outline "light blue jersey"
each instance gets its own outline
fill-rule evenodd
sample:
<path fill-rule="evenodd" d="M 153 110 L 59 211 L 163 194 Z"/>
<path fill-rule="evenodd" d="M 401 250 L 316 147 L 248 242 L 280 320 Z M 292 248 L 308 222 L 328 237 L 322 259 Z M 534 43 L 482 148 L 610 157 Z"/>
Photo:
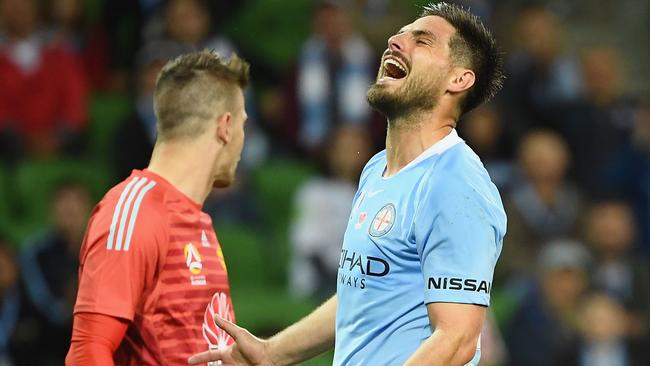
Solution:
<path fill-rule="evenodd" d="M 506 228 L 506 217 L 499 194 L 479 159 L 454 130 L 449 135 L 424 152 L 416 159 L 390 178 L 383 178 L 387 160 L 385 150 L 374 156 L 364 168 L 345 235 L 338 272 L 335 365 L 402 365 L 432 333 L 425 304 L 436 302 L 466 303 L 488 306 L 494 268 L 500 253 Z M 477 352 L 470 365 L 477 365 L 480 357 L 480 347 Z"/>

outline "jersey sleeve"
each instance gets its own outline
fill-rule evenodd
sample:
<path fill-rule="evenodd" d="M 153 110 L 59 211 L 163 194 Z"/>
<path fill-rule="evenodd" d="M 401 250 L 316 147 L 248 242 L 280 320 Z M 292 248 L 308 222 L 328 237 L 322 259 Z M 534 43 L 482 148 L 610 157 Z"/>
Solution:
<path fill-rule="evenodd" d="M 434 184 L 423 196 L 414 224 L 416 243 L 425 285 L 424 292 L 425 303 L 440 302 L 464 303 L 488 306 L 494 268 L 499 255 L 505 229 L 505 216 L 499 199 L 490 194 L 483 194 L 481 190 L 464 181 L 445 178 L 440 180 L 442 184 Z"/>
<path fill-rule="evenodd" d="M 65 366 L 72 366 L 93 365 L 98 366 L 114 366 L 113 354 L 118 348 L 128 328 L 128 322 L 122 319 L 119 319 L 95 313 L 78 313 L 74 318 L 70 348 L 65 360 Z"/>
<path fill-rule="evenodd" d="M 125 319 L 132 320 L 138 307 L 143 305 L 144 295 L 153 285 L 164 251 L 166 230 L 164 217 L 152 207 L 143 203 L 142 207 L 121 210 L 120 214 L 114 215 L 115 206 L 102 208 L 91 217 L 81 252 L 79 276 L 79 289 L 74 310 L 75 314 L 83 312 L 97 313 Z M 126 218 L 121 220 L 126 211 Z"/>

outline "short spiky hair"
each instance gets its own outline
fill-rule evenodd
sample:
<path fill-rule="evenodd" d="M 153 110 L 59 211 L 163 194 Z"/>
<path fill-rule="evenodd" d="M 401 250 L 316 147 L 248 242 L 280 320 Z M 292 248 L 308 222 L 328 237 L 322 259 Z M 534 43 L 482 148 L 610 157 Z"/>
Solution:
<path fill-rule="evenodd" d="M 504 79 L 502 56 L 490 31 L 486 28 L 478 17 L 462 7 L 444 2 L 432 3 L 423 7 L 420 17 L 431 16 L 438 16 L 444 19 L 454 27 L 456 32 L 448 42 L 454 61 L 473 70 L 475 74 L 475 83 L 461 103 L 461 114 L 468 112 L 481 104 L 490 100 L 502 87 Z"/>
<path fill-rule="evenodd" d="M 236 88 L 244 89 L 248 83 L 249 75 L 249 64 L 234 53 L 226 60 L 216 53 L 209 50 L 205 50 L 183 55 L 167 63 L 163 68 L 158 76 L 154 96 L 154 102 L 157 119 L 158 137 L 162 139 L 197 136 L 203 132 L 205 124 L 199 122 L 212 118 L 217 104 L 225 111 L 233 107 L 232 103 Z"/>
<path fill-rule="evenodd" d="M 249 76 L 249 64 L 233 52 L 229 59 L 225 59 L 216 52 L 207 49 L 200 51 L 187 54 L 180 56 L 173 60 L 168 62 L 162 69 L 158 78 L 158 83 L 164 82 L 165 79 L 172 78 L 178 81 L 185 79 L 189 80 L 201 73 L 205 73 L 227 82 L 233 83 L 237 85 L 241 88 L 245 88 L 248 82 Z"/>

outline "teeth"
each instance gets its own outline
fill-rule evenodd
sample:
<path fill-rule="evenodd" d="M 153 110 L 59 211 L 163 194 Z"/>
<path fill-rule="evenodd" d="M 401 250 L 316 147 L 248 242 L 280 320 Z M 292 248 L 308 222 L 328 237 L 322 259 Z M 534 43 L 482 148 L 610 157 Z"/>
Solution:
<path fill-rule="evenodd" d="M 384 61 L 384 65 L 389 64 L 391 64 L 397 67 L 406 74 L 407 71 L 406 70 L 400 63 L 393 59 L 388 59 Z"/>

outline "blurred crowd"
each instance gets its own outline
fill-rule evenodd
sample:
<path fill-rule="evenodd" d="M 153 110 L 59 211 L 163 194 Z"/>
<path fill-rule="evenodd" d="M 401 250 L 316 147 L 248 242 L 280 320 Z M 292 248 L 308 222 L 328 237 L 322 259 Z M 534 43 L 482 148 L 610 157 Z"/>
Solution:
<path fill-rule="evenodd" d="M 423 1 L 349 0 L 270 2 L 259 0 L 0 0 L 0 192 L 0 241 L 0 365 L 61 364 L 68 347 L 80 247 L 88 217 L 102 191 L 147 165 L 156 135 L 153 96 L 156 76 L 166 61 L 186 52 L 207 48 L 226 56 L 236 51 L 252 62 L 253 83 L 246 92 L 249 120 L 238 180 L 232 188 L 215 191 L 204 206 L 217 227 L 225 223 L 250 229 L 263 237 L 267 231 L 285 231 L 287 251 L 285 285 L 291 297 L 318 300 L 334 294 L 342 240 L 361 168 L 384 145 L 385 120 L 367 106 L 365 92 L 374 80 L 387 37 L 415 18 Z M 627 366 L 648 364 L 650 349 L 650 73 L 629 73 L 645 66 L 616 41 L 585 36 L 602 21 L 602 13 L 582 11 L 583 1 L 464 0 L 456 2 L 470 8 L 494 29 L 506 56 L 506 84 L 497 99 L 465 116 L 458 124 L 459 133 L 481 158 L 502 195 L 508 218 L 508 231 L 495 275 L 491 311 L 483 337 L 483 365 L 534 365 Z M 90 174 L 108 177 L 97 189 L 73 174 L 51 182 L 34 221 L 21 192 L 28 184 L 40 198 L 39 174 L 22 174 L 26 165 L 47 166 L 70 160 L 90 162 Z M 255 173 L 280 161 L 310 168 L 292 190 L 285 209 L 264 207 L 258 191 L 288 188 L 256 186 Z M 643 0 L 619 2 L 625 19 L 641 48 L 650 44 L 650 5 Z M 113 120 L 107 118 L 120 104 L 99 105 L 99 101 L 125 99 L 126 111 Z M 272 229 L 279 214 L 287 217 L 284 227 Z"/>

